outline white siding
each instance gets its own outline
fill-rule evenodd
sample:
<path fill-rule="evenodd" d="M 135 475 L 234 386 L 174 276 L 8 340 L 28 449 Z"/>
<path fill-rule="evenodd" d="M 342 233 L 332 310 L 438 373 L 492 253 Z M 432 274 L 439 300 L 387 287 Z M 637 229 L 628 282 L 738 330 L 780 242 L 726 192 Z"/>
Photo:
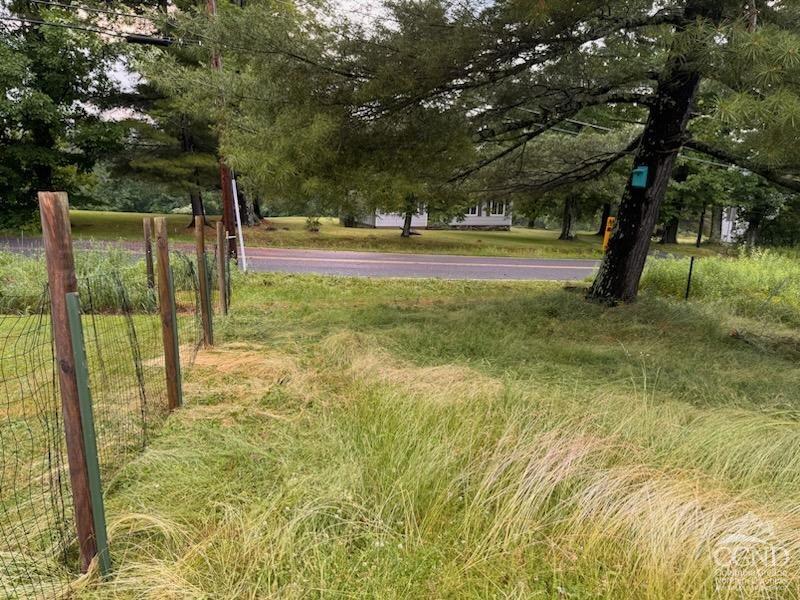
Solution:
<path fill-rule="evenodd" d="M 737 223 L 738 213 L 738 207 L 727 207 L 723 209 L 721 241 L 727 243 L 736 243 L 746 230 L 746 224 L 741 223 Z"/>
<path fill-rule="evenodd" d="M 448 224 L 453 227 L 476 228 L 484 227 L 491 228 L 511 228 L 512 220 L 511 207 L 510 203 L 498 202 L 482 202 L 479 210 L 477 205 L 460 219 L 454 219 Z M 369 227 L 390 228 L 402 228 L 404 221 L 404 215 L 399 213 L 386 213 L 377 212 L 359 218 L 358 223 Z M 428 224 L 428 212 L 423 210 L 412 217 L 412 228 L 426 228 Z"/>
<path fill-rule="evenodd" d="M 467 212 L 462 219 L 453 219 L 449 224 L 454 227 L 510 227 L 512 223 L 511 204 L 500 202 L 502 203 L 481 202 L 479 207 L 478 205 Z"/>
<path fill-rule="evenodd" d="M 368 215 L 359 219 L 359 223 L 370 227 L 385 228 L 402 228 L 404 223 L 405 218 L 403 214 L 395 213 L 383 213 L 377 212 L 371 215 Z M 428 223 L 428 215 L 426 210 L 412 216 L 411 228 L 426 228 Z"/>
<path fill-rule="evenodd" d="M 478 227 L 482 226 L 489 227 L 496 227 L 511 226 L 511 215 L 483 215 L 479 216 L 473 215 L 465 215 L 464 220 L 455 219 L 450 222 L 450 225 L 456 227 Z"/>

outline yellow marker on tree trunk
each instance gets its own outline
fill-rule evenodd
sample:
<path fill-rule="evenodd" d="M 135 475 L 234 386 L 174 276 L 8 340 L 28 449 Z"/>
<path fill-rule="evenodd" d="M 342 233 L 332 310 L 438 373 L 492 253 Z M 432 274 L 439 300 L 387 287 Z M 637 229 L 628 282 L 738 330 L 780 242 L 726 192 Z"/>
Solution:
<path fill-rule="evenodd" d="M 603 241 L 603 251 L 606 252 L 608 248 L 609 243 L 615 222 L 615 217 L 609 216 L 606 222 L 606 226 Z"/>

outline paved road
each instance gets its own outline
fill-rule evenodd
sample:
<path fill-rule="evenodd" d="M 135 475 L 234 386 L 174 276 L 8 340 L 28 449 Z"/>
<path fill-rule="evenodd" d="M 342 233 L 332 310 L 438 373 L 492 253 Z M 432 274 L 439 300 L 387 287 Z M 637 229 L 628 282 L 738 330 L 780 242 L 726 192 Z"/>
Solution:
<path fill-rule="evenodd" d="M 452 279 L 515 279 L 538 280 L 580 280 L 592 275 L 598 264 L 597 260 L 541 259 L 384 253 L 316 250 L 251 248 L 247 251 L 248 265 L 253 271 L 305 273 L 371 277 L 404 277 L 415 278 L 426 277 Z"/>
<path fill-rule="evenodd" d="M 313 273 L 344 276 L 467 279 L 568 280 L 581 280 L 593 274 L 599 261 L 570 259 L 543 259 L 386 253 L 270 248 L 248 248 L 247 252 L 249 269 L 259 272 Z M 23 253 L 35 253 L 42 249 L 41 238 L 26 238 L 23 243 L 17 238 L 0 239 L 0 247 Z M 138 253 L 141 246 L 132 242 L 95 242 L 75 241 L 75 247 L 113 245 Z M 174 244 L 172 248 L 178 248 L 185 252 L 193 252 L 193 246 L 188 244 Z"/>

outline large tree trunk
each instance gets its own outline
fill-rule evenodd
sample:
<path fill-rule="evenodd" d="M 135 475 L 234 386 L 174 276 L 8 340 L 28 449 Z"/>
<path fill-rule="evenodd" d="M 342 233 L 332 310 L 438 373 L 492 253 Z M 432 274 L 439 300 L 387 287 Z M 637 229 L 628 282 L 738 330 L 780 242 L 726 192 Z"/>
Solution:
<path fill-rule="evenodd" d="M 659 81 L 640 145 L 635 156 L 634 165 L 648 167 L 646 188 L 633 188 L 629 179 L 623 194 L 609 247 L 589 293 L 589 298 L 606 301 L 631 301 L 636 298 L 653 231 L 671 176 L 675 159 L 682 146 L 692 105 L 700 79 L 700 74 L 692 64 L 694 59 L 675 48 L 671 52 Z M 698 17 L 698 5 L 707 6 L 698 0 L 687 7 L 687 17 Z"/>
<path fill-rule="evenodd" d="M 248 201 L 245 191 L 239 190 L 238 196 L 240 215 L 243 225 L 252 227 L 257 224 L 256 216 L 254 206 L 252 202 Z"/>
<path fill-rule="evenodd" d="M 718 244 L 721 243 L 722 235 L 723 207 L 719 205 L 712 205 L 711 222 L 711 229 L 709 238 L 709 242 Z"/>
<path fill-rule="evenodd" d="M 696 241 L 696 247 L 699 248 L 701 247 L 703 231 L 705 224 L 705 219 L 707 207 L 703 205 L 699 221 L 698 230 Z"/>
<path fill-rule="evenodd" d="M 574 230 L 578 212 L 578 198 L 569 193 L 565 198 L 563 208 L 561 230 L 559 240 L 572 240 L 575 238 L 575 234 Z"/>
<path fill-rule="evenodd" d="M 679 218 L 676 216 L 672 216 L 665 224 L 659 244 L 678 244 L 677 236 L 679 228 Z"/>
<path fill-rule="evenodd" d="M 187 229 L 191 229 L 195 227 L 195 217 L 199 216 L 203 217 L 205 225 L 209 225 L 207 221 L 201 192 L 198 188 L 189 192 L 189 196 L 192 210 L 192 217 L 191 222 L 187 225 Z"/>
<path fill-rule="evenodd" d="M 401 237 L 407 238 L 411 236 L 411 231 L 412 219 L 417 210 L 416 199 L 414 195 L 410 194 L 406 197 L 405 206 L 404 221 L 401 234 Z"/>
<path fill-rule="evenodd" d="M 261 222 L 264 218 L 261 207 L 261 202 L 260 195 L 256 194 L 253 201 L 253 206 L 254 212 L 259 222 Z"/>
<path fill-rule="evenodd" d="M 407 238 L 411 236 L 411 227 L 413 215 L 414 214 L 413 210 L 406 210 L 404 217 L 404 221 L 401 234 L 401 237 Z"/>
<path fill-rule="evenodd" d="M 758 242 L 761 225 L 763 221 L 763 217 L 758 214 L 751 214 L 748 224 L 743 236 L 744 242 L 747 246 L 754 247 Z"/>
<path fill-rule="evenodd" d="M 608 220 L 611 215 L 611 203 L 603 203 L 600 221 L 600 227 L 595 235 L 600 236 L 604 236 L 607 225 Z"/>

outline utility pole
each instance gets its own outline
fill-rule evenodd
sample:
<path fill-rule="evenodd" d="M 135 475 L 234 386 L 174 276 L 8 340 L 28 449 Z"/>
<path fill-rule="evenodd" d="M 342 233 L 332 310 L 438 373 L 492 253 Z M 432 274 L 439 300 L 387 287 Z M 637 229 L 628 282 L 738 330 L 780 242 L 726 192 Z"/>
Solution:
<path fill-rule="evenodd" d="M 236 231 L 236 223 L 234 202 L 232 188 L 233 183 L 230 169 L 225 165 L 224 158 L 220 157 L 219 163 L 220 167 L 220 174 L 222 205 L 223 212 L 222 216 L 222 220 L 225 230 L 231 232 Z M 211 66 L 213 70 L 218 71 L 222 70 L 222 58 L 218 51 L 214 50 L 211 60 Z M 217 7 L 216 0 L 206 0 L 206 9 L 208 14 L 212 17 L 217 14 Z M 231 256 L 237 257 L 236 244 L 230 244 L 229 249 Z"/>

